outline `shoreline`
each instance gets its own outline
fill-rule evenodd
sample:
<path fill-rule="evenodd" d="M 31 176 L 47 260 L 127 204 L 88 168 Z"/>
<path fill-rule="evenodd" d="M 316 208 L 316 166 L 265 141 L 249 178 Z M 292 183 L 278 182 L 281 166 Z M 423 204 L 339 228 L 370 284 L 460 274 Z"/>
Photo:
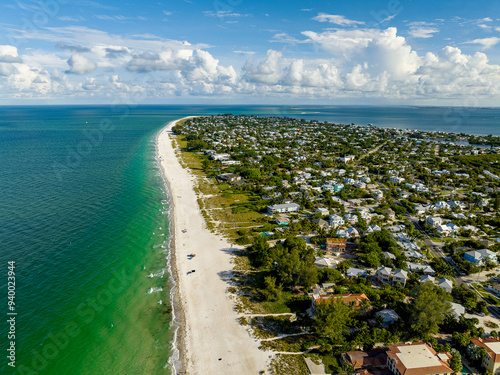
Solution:
<path fill-rule="evenodd" d="M 230 286 L 232 271 L 231 254 L 236 249 L 222 237 L 214 234 L 208 230 L 200 209 L 197 195 L 194 190 L 194 177 L 189 170 L 182 167 L 172 144 L 171 129 L 178 121 L 195 116 L 189 116 L 171 122 L 156 134 L 156 154 L 170 197 L 170 236 L 169 266 L 170 276 L 173 283 L 171 292 L 173 311 L 174 338 L 172 355 L 169 361 L 175 372 L 219 374 L 256 374 L 267 369 L 270 354 L 259 349 L 259 344 L 238 321 L 239 315 L 234 309 L 234 301 L 225 290 Z M 190 253 L 195 253 L 196 257 L 189 259 Z"/>

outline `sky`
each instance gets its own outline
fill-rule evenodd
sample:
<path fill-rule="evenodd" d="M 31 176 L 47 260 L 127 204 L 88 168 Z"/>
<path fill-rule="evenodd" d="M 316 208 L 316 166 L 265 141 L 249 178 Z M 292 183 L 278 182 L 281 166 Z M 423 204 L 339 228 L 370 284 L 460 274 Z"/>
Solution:
<path fill-rule="evenodd" d="M 66 0 L 4 0 L 0 5 L 0 104 L 106 104 L 113 103 L 158 104 L 305 104 L 339 105 L 348 104 L 500 106 L 500 0 L 453 1 L 443 0 L 339 0 L 335 1 L 185 0 L 168 1 Z"/>

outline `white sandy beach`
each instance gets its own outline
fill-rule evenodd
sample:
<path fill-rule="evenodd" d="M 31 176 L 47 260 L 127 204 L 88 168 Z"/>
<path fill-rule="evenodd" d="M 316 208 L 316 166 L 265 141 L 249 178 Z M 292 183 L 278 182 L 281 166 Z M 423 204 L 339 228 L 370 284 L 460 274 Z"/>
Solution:
<path fill-rule="evenodd" d="M 177 121 L 172 121 L 166 128 L 162 129 L 157 138 L 157 151 L 165 177 L 169 184 L 173 204 L 174 254 L 172 267 L 177 284 L 178 294 L 183 311 L 180 332 L 182 336 L 180 351 L 183 368 L 178 368 L 178 372 L 185 371 L 189 374 L 256 374 L 267 368 L 269 354 L 258 349 L 259 343 L 255 341 L 238 321 L 238 315 L 233 309 L 234 303 L 226 293 L 232 268 L 231 262 L 231 246 L 226 240 L 212 233 L 207 229 L 197 201 L 197 197 L 193 189 L 193 176 L 180 165 L 172 145 L 171 129 Z M 190 253 L 197 254 L 192 260 L 187 259 Z M 187 275 L 192 269 L 196 272 Z"/>

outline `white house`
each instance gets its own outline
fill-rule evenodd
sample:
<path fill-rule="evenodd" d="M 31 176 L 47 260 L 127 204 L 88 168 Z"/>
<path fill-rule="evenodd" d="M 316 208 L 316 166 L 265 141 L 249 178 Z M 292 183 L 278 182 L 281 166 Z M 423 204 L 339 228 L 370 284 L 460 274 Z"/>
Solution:
<path fill-rule="evenodd" d="M 453 288 L 453 283 L 451 280 L 444 278 L 439 278 L 437 286 L 443 289 L 449 293 L 451 293 Z"/>
<path fill-rule="evenodd" d="M 377 225 L 370 225 L 372 226 L 368 226 L 366 230 L 366 233 L 372 233 L 376 231 L 381 231 L 381 228 Z"/>
<path fill-rule="evenodd" d="M 426 218 L 426 223 L 431 226 L 436 227 L 442 224 L 443 223 L 443 219 L 440 217 L 432 216 L 430 216 Z"/>
<path fill-rule="evenodd" d="M 344 225 L 345 223 L 344 219 L 340 216 L 335 214 L 334 215 L 330 215 L 329 220 L 331 226 L 335 228 L 336 227 Z"/>

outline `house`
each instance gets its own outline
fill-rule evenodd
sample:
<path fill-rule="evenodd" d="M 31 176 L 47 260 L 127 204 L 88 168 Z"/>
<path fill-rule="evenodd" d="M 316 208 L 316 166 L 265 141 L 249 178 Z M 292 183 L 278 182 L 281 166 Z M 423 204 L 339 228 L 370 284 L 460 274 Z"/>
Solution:
<path fill-rule="evenodd" d="M 349 213 L 344 215 L 344 220 L 352 225 L 357 223 L 358 221 L 358 216 L 355 214 Z"/>
<path fill-rule="evenodd" d="M 288 217 L 284 216 L 281 216 L 276 219 L 276 224 L 285 226 L 288 225 L 288 221 L 289 221 Z"/>
<path fill-rule="evenodd" d="M 359 237 L 359 233 L 356 228 L 352 227 L 349 228 L 344 230 L 345 229 L 340 229 L 336 231 L 336 235 L 340 237 L 346 238 L 355 237 Z"/>
<path fill-rule="evenodd" d="M 466 252 L 463 256 L 464 260 L 465 260 L 478 265 L 484 264 L 487 262 L 497 263 L 497 254 L 491 251 L 486 249 L 481 249 L 483 250 L 475 250 Z"/>
<path fill-rule="evenodd" d="M 375 313 L 375 318 L 381 319 L 383 328 L 384 327 L 386 327 L 392 324 L 400 319 L 400 317 L 394 310 L 390 309 L 385 309 Z"/>
<path fill-rule="evenodd" d="M 331 226 L 335 228 L 336 227 L 344 225 L 345 221 L 344 220 L 341 216 L 337 215 L 333 214 L 335 215 L 330 215 L 329 220 Z"/>
<path fill-rule="evenodd" d="M 347 363 L 351 365 L 353 369 L 357 372 L 362 369 L 367 368 L 373 369 L 374 368 L 386 368 L 387 362 L 387 356 L 385 350 L 381 349 L 377 349 L 370 351 L 355 351 L 347 352 L 342 354 L 341 359 L 342 363 Z"/>
<path fill-rule="evenodd" d="M 471 338 L 471 343 L 479 347 L 482 347 L 486 349 L 486 353 L 482 359 L 482 364 L 488 371 L 494 375 L 500 374 L 500 338 L 491 337 L 489 338 Z"/>
<path fill-rule="evenodd" d="M 395 271 L 394 272 L 392 276 L 392 284 L 394 285 L 398 285 L 398 284 L 404 287 L 408 278 L 408 276 L 407 271 L 400 269 Z"/>
<path fill-rule="evenodd" d="M 440 225 L 442 225 L 443 221 L 442 217 L 430 216 L 426 218 L 426 223 L 431 226 L 436 227 Z"/>
<path fill-rule="evenodd" d="M 405 180 L 404 178 L 395 176 L 391 176 L 389 179 L 391 183 L 396 184 L 402 184 Z"/>
<path fill-rule="evenodd" d="M 275 205 L 267 206 L 267 210 L 268 214 L 272 215 L 276 213 L 299 212 L 300 207 L 298 204 L 294 203 L 288 203 L 284 204 L 279 204 Z"/>
<path fill-rule="evenodd" d="M 346 231 L 347 236 L 350 237 L 359 237 L 359 233 L 357 229 L 353 227 L 349 227 Z"/>
<path fill-rule="evenodd" d="M 327 238 L 326 241 L 326 249 L 328 252 L 337 253 L 341 253 L 345 252 L 347 240 L 344 238 Z"/>
<path fill-rule="evenodd" d="M 427 275 L 422 275 L 420 279 L 420 283 L 426 282 L 430 282 L 434 284 L 435 284 L 435 278 L 433 276 Z"/>
<path fill-rule="evenodd" d="M 392 271 L 389 267 L 381 266 L 377 268 L 375 275 L 376 280 L 380 283 L 382 283 L 389 284 L 392 273 Z"/>
<path fill-rule="evenodd" d="M 409 251 L 405 251 L 405 255 L 407 258 L 420 259 L 426 259 L 426 256 L 415 250 L 407 250 Z"/>
<path fill-rule="evenodd" d="M 396 256 L 393 254 L 389 252 L 385 251 L 381 253 L 384 257 L 384 258 L 394 260 L 396 260 Z"/>
<path fill-rule="evenodd" d="M 390 220 L 394 220 L 395 218 L 395 212 L 390 208 L 386 209 L 382 209 L 382 212 L 386 215 L 387 215 Z"/>
<path fill-rule="evenodd" d="M 324 303 L 330 300 L 339 301 L 344 302 L 342 303 L 356 306 L 360 306 L 363 301 L 370 302 L 369 298 L 363 293 L 356 293 L 354 294 L 313 294 L 312 299 L 312 307 L 313 311 L 316 311 L 316 308 L 319 304 Z"/>
<path fill-rule="evenodd" d="M 413 272 L 418 272 L 429 275 L 433 275 L 435 272 L 433 268 L 427 264 L 423 264 L 410 262 L 407 262 L 407 267 L 408 271 Z"/>
<path fill-rule="evenodd" d="M 465 314 L 465 307 L 457 303 L 450 302 L 451 306 L 451 314 L 456 318 L 454 319 L 459 320 L 459 318 Z"/>
<path fill-rule="evenodd" d="M 446 202 L 442 201 L 438 201 L 437 203 L 433 205 L 433 209 L 436 210 L 441 210 L 439 209 L 448 210 L 450 209 L 450 205 Z"/>
<path fill-rule="evenodd" d="M 352 268 L 348 268 L 346 272 L 346 276 L 349 278 L 362 277 L 366 277 L 367 273 L 366 270 L 356 268 L 350 267 Z"/>
<path fill-rule="evenodd" d="M 320 207 L 315 210 L 315 213 L 321 213 L 323 215 L 327 215 L 329 214 L 329 210 L 323 207 Z"/>
<path fill-rule="evenodd" d="M 387 353 L 388 358 L 387 363 L 390 370 L 396 375 L 450 375 L 454 372 L 449 366 L 448 361 L 452 356 L 448 353 L 438 353 L 427 343 L 420 342 L 416 343 L 393 345 L 389 345 Z"/>
<path fill-rule="evenodd" d="M 320 218 L 315 218 L 317 219 L 313 219 L 312 222 L 313 224 L 317 224 L 320 228 L 325 229 L 329 228 L 329 226 L 328 222 Z"/>
<path fill-rule="evenodd" d="M 323 268 L 330 268 L 335 269 L 338 263 L 338 262 L 328 258 L 318 257 L 316 257 L 315 260 L 314 264 L 316 267 Z"/>
<path fill-rule="evenodd" d="M 453 288 L 453 283 L 451 280 L 444 278 L 439 278 L 437 286 L 443 289 L 449 293 L 451 293 Z"/>
<path fill-rule="evenodd" d="M 218 179 L 222 181 L 231 182 L 241 181 L 241 176 L 238 175 L 233 173 L 225 173 L 217 176 Z"/>
<path fill-rule="evenodd" d="M 368 226 L 366 230 L 366 233 L 372 233 L 376 231 L 381 231 L 381 230 L 380 226 L 376 225 L 370 225 L 372 226 Z"/>

